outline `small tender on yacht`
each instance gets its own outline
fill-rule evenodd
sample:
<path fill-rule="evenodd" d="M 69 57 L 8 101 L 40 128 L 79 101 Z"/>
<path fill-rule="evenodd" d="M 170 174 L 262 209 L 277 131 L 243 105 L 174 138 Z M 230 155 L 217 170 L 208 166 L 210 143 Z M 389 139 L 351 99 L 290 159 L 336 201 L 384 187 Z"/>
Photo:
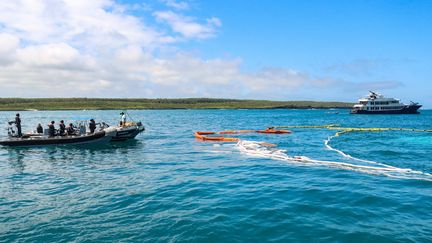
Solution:
<path fill-rule="evenodd" d="M 418 109 L 422 106 L 417 103 L 411 102 L 411 104 L 404 104 L 400 102 L 400 100 L 392 98 L 387 98 L 380 94 L 375 92 L 370 91 L 369 96 L 364 98 L 359 99 L 358 103 L 354 105 L 350 113 L 353 114 L 419 114 Z"/>

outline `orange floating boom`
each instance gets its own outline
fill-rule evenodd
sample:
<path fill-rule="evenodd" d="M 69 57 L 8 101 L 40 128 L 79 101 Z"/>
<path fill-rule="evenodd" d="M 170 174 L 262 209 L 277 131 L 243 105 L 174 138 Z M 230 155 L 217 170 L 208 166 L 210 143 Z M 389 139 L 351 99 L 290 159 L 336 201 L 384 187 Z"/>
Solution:
<path fill-rule="evenodd" d="M 224 131 L 218 132 L 218 134 L 234 134 L 243 133 L 247 133 L 256 132 L 253 130 L 228 130 Z"/>
<path fill-rule="evenodd" d="M 199 132 L 195 132 L 194 136 L 198 139 L 200 139 L 204 141 L 215 141 L 232 142 L 238 142 L 239 140 L 238 138 L 220 137 L 213 137 L 203 136 L 206 135 L 217 134 L 214 132 L 201 132 L 197 131 Z"/>
<path fill-rule="evenodd" d="M 265 130 L 228 130 L 219 132 L 203 131 L 198 131 L 194 133 L 194 136 L 198 139 L 205 141 L 212 141 L 233 142 L 237 142 L 240 140 L 239 138 L 225 137 L 220 136 L 218 137 L 207 136 L 205 135 L 224 134 L 228 134 L 249 133 L 254 132 L 258 133 L 277 134 L 284 134 L 291 133 L 291 131 L 285 130 L 277 130 L 270 128 L 269 128 Z"/>
<path fill-rule="evenodd" d="M 265 130 L 258 130 L 255 132 L 260 133 L 276 134 L 280 134 L 291 133 L 291 131 L 287 130 L 279 130 L 271 129 L 267 129 Z"/>

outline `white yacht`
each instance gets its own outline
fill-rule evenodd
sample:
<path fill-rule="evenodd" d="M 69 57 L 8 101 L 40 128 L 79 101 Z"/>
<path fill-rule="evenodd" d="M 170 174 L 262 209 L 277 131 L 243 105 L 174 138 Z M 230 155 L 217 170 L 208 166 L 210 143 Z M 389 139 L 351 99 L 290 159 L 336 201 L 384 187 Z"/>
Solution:
<path fill-rule="evenodd" d="M 393 98 L 387 98 L 380 94 L 375 92 L 370 91 L 369 96 L 364 98 L 359 99 L 358 103 L 354 105 L 350 113 L 353 114 L 419 114 L 418 109 L 422 106 L 417 103 L 412 102 L 409 105 L 401 103 L 400 100 Z"/>

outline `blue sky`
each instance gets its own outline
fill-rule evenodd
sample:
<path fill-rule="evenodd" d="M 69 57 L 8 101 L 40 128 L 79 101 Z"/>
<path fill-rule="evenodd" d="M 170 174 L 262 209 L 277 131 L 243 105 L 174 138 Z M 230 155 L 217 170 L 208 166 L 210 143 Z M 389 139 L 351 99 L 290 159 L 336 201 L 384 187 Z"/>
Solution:
<path fill-rule="evenodd" d="M 428 108 L 432 107 L 431 82 L 432 66 L 429 55 L 432 51 L 432 1 L 242 1 L 183 1 L 175 0 L 129 1 L 125 0 L 59 1 L 55 4 L 49 1 L 35 0 L 0 4 L 0 52 L 0 82 L 4 88 L 0 96 L 50 97 L 56 96 L 117 97 L 216 97 L 284 100 L 321 100 L 354 101 L 372 89 L 387 95 L 399 98 L 406 102 L 410 100 L 419 101 Z M 56 94 L 44 92 L 47 87 L 55 88 Z M 32 92 L 23 91 L 23 87 L 31 87 Z"/>

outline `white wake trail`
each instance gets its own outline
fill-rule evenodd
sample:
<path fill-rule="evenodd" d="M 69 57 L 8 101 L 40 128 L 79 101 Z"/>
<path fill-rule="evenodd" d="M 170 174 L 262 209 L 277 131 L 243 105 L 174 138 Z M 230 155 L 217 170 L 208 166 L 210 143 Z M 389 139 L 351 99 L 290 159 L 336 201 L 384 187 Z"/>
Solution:
<path fill-rule="evenodd" d="M 285 161 L 296 164 L 307 166 L 323 166 L 354 171 L 375 175 L 382 175 L 394 178 L 405 179 L 411 179 L 432 181 L 432 174 L 422 172 L 404 168 L 395 167 L 372 161 L 357 159 L 340 151 L 341 154 L 348 158 L 375 165 L 374 166 L 353 164 L 344 162 L 326 161 L 312 159 L 304 156 L 289 156 L 285 150 L 277 149 L 266 146 L 266 143 L 252 141 L 240 140 L 236 145 L 240 152 L 248 155 Z M 338 151 L 329 146 L 327 141 L 326 146 L 330 147 L 333 150 Z"/>
<path fill-rule="evenodd" d="M 338 132 L 337 134 L 329 137 L 328 138 L 327 140 L 324 140 L 324 143 L 327 149 L 334 151 L 338 153 L 344 157 L 350 159 L 357 161 L 371 164 L 375 164 L 380 165 L 386 167 L 393 168 L 397 168 L 395 167 L 377 162 L 368 160 L 362 159 L 357 158 L 345 153 L 342 151 L 334 148 L 329 145 L 330 141 L 334 138 L 339 136 Z"/>

